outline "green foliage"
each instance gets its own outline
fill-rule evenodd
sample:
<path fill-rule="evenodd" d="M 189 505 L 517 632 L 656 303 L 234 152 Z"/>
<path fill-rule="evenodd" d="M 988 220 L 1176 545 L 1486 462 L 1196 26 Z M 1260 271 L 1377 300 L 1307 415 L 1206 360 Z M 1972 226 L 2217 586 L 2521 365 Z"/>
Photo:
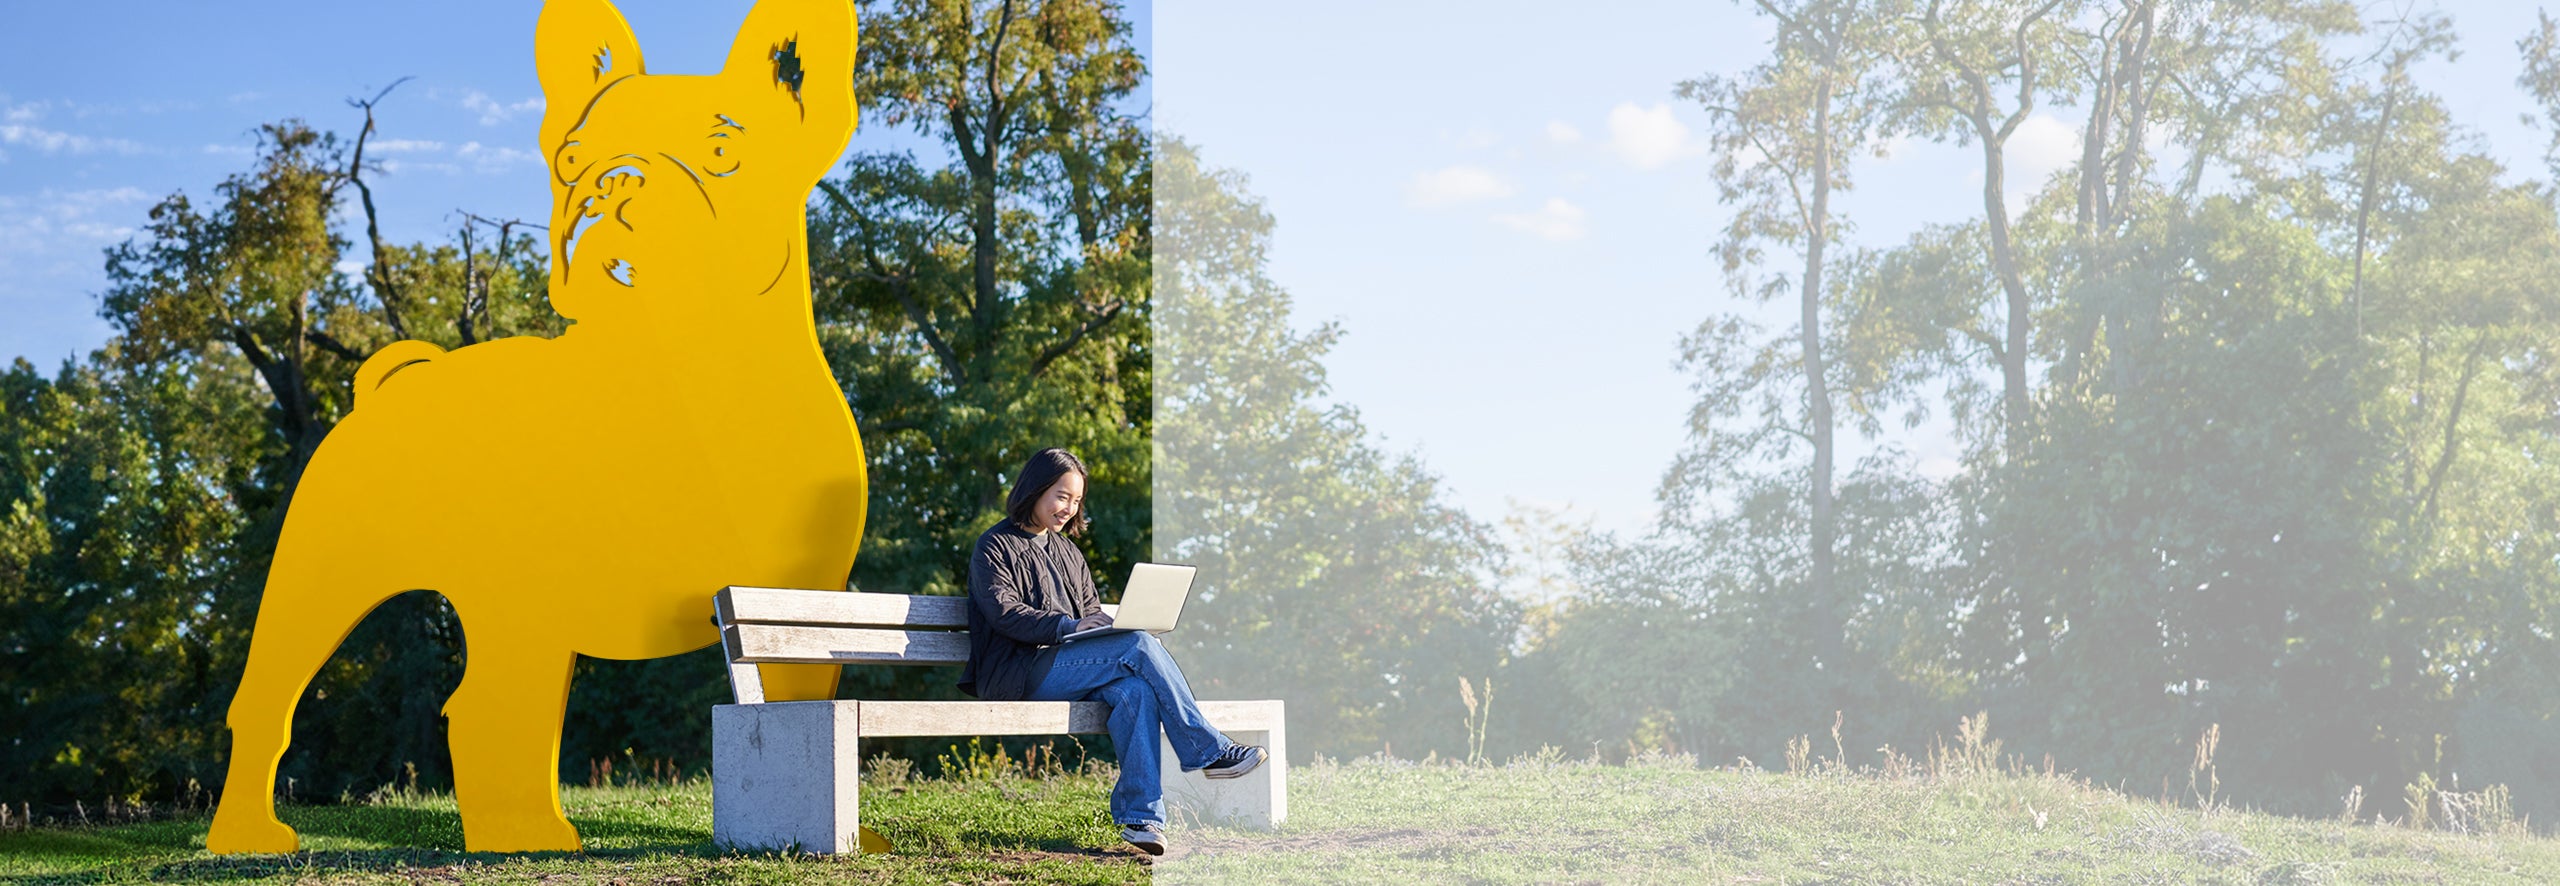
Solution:
<path fill-rule="evenodd" d="M 1665 473 L 1663 529 L 1642 539 L 1591 538 L 1574 574 L 1582 595 L 1548 617 L 1519 668 L 1584 701 L 1537 740 L 1634 746 L 1654 734 L 1707 758 L 1769 757 L 1843 708 L 1853 747 L 1916 746 L 1929 724 L 1981 704 L 2018 728 L 2012 745 L 2104 779 L 2143 783 L 2181 773 L 2197 734 L 2218 736 L 2220 791 L 2239 802 L 2327 813 L 2346 796 L 2394 796 L 2459 775 L 2501 813 L 2560 809 L 2560 784 L 2529 742 L 2556 713 L 2548 611 L 2560 602 L 2560 487 L 2541 454 L 2555 449 L 2553 284 L 2560 248 L 2553 191 L 2487 159 L 2406 71 L 2453 46 L 2450 22 L 2426 13 L 2364 27 L 2351 5 L 2313 0 L 2237 5 L 2163 1 L 1870 3 L 1763 4 L 1781 37 L 1771 62 L 1679 87 L 1714 110 L 1732 153 L 1717 172 L 1738 212 L 1721 248 L 1738 281 L 1831 282 L 1779 336 L 1732 317 L 1713 318 L 1684 344 L 1684 365 L 1697 374 L 1691 445 Z M 1845 220 L 1823 215 L 1813 168 L 1826 86 L 1872 57 L 1898 87 L 1874 124 L 1853 101 L 1840 138 L 1938 138 L 1978 151 L 1986 199 L 1898 243 L 1814 265 L 1762 250 L 1819 244 Z M 1948 416 L 1967 451 L 1953 474 L 1927 479 L 1888 444 L 1828 491 L 1824 406 L 1836 397 L 1855 432 L 1881 441 L 1887 413 Z M 2013 203 L 2001 165 L 2017 120 L 2067 107 L 2081 122 L 2083 157 Z M 2526 92 L 2552 106 L 2555 43 L 2549 25 L 2523 40 Z M 1837 508 L 1835 590 L 1823 591 L 1826 501 Z M 1652 682 L 1620 676 L 1621 657 L 1575 651 L 1611 638 Z M 1785 119 L 1793 141 L 1753 139 L 1760 121 Z M 1660 630 L 1702 638 L 1651 651 Z"/>
<path fill-rule="evenodd" d="M 0 755 L 17 799 L 165 797 L 181 791 L 191 779 L 217 782 L 216 746 L 204 727 L 203 700 L 221 687 L 223 655 L 237 653 L 239 639 L 216 613 L 209 584 L 232 575 L 232 538 L 245 521 L 228 496 L 256 467 L 233 446 L 254 442 L 258 416 L 237 402 L 195 397 L 179 374 L 66 366 L 48 381 L 22 360 L 0 376 L 0 579 L 0 721 L 9 724 Z M 237 377 L 210 379 L 201 387 L 240 386 L 248 383 Z"/>
<path fill-rule="evenodd" d="M 1146 73 L 1118 6 L 1089 0 L 1061 0 L 1034 5 L 915 0 L 866 6 L 858 82 L 867 121 L 915 129 L 949 152 L 938 164 L 903 154 L 858 154 L 840 178 L 827 180 L 811 223 L 821 341 L 847 390 L 872 460 L 871 521 L 854 577 L 858 586 L 912 593 L 961 593 L 975 537 L 998 520 L 1011 475 L 1032 452 L 1057 445 L 1077 452 L 1093 471 L 1087 496 L 1096 522 L 1084 545 L 1098 577 L 1114 581 L 1147 550 L 1150 403 L 1148 190 L 1151 174 L 1141 122 L 1122 111 Z"/>
<path fill-rule="evenodd" d="M 1155 486 L 1156 559 L 1199 565 L 1201 578 L 1180 631 L 1167 635 L 1196 691 L 1208 698 L 1282 698 L 1289 703 L 1292 755 L 1364 753 L 1391 746 L 1401 756 L 1464 755 L 1469 746 L 1460 680 L 1494 676 L 1518 621 L 1516 607 L 1489 587 L 1501 554 L 1489 528 L 1441 501 L 1437 480 L 1412 457 L 1398 458 L 1373 448 L 1354 410 L 1326 404 L 1322 357 L 1342 333 L 1330 323 L 1304 333 L 1289 326 L 1290 298 L 1265 275 L 1272 220 L 1237 174 L 1204 168 L 1190 145 L 1161 141 L 1156 180 L 1163 263 L 1159 268 Z"/>

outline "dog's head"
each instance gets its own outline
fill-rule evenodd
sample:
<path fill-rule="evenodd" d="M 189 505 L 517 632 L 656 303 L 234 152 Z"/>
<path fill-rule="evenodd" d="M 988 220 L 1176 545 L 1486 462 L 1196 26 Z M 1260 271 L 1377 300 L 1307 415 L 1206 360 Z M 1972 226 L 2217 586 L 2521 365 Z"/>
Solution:
<path fill-rule="evenodd" d="M 771 292 L 805 266 L 805 205 L 809 192 L 842 153 L 855 126 L 853 12 L 845 0 L 761 0 L 749 14 L 720 73 L 706 75 L 647 75 L 636 39 L 608 0 L 548 0 L 539 18 L 536 58 L 547 107 L 540 132 L 553 186 L 551 298 L 564 317 L 607 314 L 624 298 L 720 298 Z"/>

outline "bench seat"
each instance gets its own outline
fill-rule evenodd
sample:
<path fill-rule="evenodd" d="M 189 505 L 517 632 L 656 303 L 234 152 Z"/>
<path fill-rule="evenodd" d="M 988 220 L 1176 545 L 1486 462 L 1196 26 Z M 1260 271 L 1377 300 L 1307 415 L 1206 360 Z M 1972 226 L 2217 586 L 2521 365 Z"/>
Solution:
<path fill-rule="evenodd" d="M 714 706 L 714 838 L 723 846 L 831 853 L 858 852 L 861 738 L 1106 733 L 1109 707 L 1100 702 L 846 700 L 766 702 L 756 666 L 763 663 L 958 664 L 966 661 L 965 602 L 962 598 L 760 588 L 728 588 L 714 599 L 739 703 Z M 1238 742 L 1263 745 L 1269 756 L 1254 772 L 1221 781 L 1182 771 L 1167 742 L 1158 741 L 1168 818 L 1187 823 L 1221 823 L 1269 829 L 1282 823 L 1287 813 L 1285 711 L 1279 700 L 1203 700 L 1198 704 L 1211 724 Z"/>

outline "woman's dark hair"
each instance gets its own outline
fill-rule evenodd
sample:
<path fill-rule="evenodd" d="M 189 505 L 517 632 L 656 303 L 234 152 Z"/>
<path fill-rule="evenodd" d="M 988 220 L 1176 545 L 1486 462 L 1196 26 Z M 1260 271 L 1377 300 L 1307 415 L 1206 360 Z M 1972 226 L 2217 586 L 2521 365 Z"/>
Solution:
<path fill-rule="evenodd" d="M 1029 458 L 1017 474 L 1007 500 L 1006 514 L 1016 525 L 1035 525 L 1032 510 L 1044 493 L 1066 475 L 1072 473 L 1090 479 L 1086 466 L 1076 456 L 1062 448 L 1043 449 Z M 1081 535 L 1091 522 L 1086 510 L 1079 508 L 1076 514 L 1061 531 L 1070 535 Z"/>

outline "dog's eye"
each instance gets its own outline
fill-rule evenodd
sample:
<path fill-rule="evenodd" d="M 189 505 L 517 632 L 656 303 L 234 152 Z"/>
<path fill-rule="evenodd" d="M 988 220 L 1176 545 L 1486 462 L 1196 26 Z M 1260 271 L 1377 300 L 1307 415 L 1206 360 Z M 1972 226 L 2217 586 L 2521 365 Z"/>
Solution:
<path fill-rule="evenodd" d="M 796 39 L 784 42 L 782 46 L 772 52 L 771 57 L 774 62 L 774 80 L 789 87 L 796 101 L 799 97 L 800 88 L 804 74 L 800 61 L 796 53 Z"/>

